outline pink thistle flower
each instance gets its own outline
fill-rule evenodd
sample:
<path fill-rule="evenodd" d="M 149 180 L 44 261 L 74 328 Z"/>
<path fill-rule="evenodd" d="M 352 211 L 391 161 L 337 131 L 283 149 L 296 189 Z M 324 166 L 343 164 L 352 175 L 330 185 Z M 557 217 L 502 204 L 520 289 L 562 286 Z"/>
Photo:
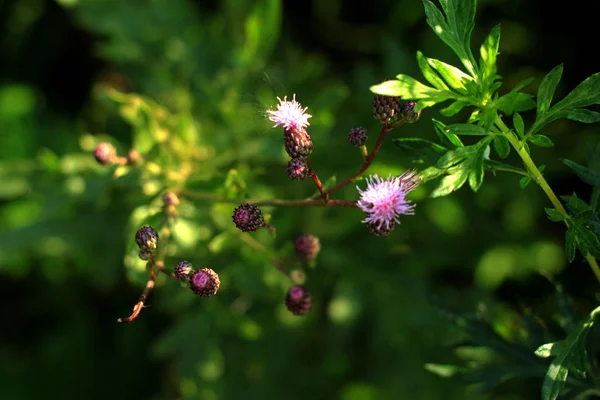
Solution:
<path fill-rule="evenodd" d="M 298 129 L 307 127 L 309 125 L 308 118 L 313 116 L 305 113 L 308 107 L 302 108 L 300 103 L 295 100 L 295 93 L 292 101 L 287 101 L 287 95 L 282 101 L 278 96 L 279 103 L 277 106 L 277 110 L 267 110 L 268 119 L 276 123 L 273 127 L 281 125 L 286 129 Z"/>
<path fill-rule="evenodd" d="M 414 214 L 415 205 L 410 201 L 406 199 L 407 194 L 419 185 L 419 178 L 415 170 L 410 170 L 397 177 L 389 177 L 385 180 L 376 175 L 369 177 L 367 187 L 364 191 L 357 187 L 360 194 L 360 198 L 357 204 L 368 216 L 361 222 L 376 228 L 390 230 L 394 227 L 396 222 L 400 222 L 398 218 L 401 215 L 410 215 Z"/>

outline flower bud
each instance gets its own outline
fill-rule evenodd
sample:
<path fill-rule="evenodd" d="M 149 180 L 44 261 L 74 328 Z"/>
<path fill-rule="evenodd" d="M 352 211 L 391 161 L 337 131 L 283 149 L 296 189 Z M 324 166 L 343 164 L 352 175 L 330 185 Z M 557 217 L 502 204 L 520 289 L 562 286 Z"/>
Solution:
<path fill-rule="evenodd" d="M 405 102 L 402 108 L 402 116 L 404 121 L 408 123 L 412 123 L 417 121 L 419 119 L 421 112 L 421 110 L 415 112 L 416 101 L 408 101 L 406 102 Z"/>
<path fill-rule="evenodd" d="M 312 139 L 304 127 L 300 126 L 294 126 L 289 128 L 284 129 L 284 142 L 286 151 L 291 158 L 306 158 L 312 153 L 313 147 Z"/>
<path fill-rule="evenodd" d="M 394 229 L 396 224 L 395 220 L 390 220 L 389 223 L 389 227 L 388 225 L 387 227 L 385 223 L 378 224 L 380 223 L 372 223 L 370 222 L 366 223 L 367 226 L 370 232 L 377 236 L 381 237 L 386 236 L 391 233 Z"/>
<path fill-rule="evenodd" d="M 364 145 L 365 145 L 366 142 L 368 137 L 367 130 L 361 127 L 355 127 L 349 131 L 348 140 L 349 143 L 356 147 L 360 147 Z"/>
<path fill-rule="evenodd" d="M 157 247 L 158 242 L 159 238 L 158 234 L 156 230 L 149 226 L 144 226 L 137 231 L 135 237 L 135 241 L 142 251 L 148 251 L 153 252 Z"/>
<path fill-rule="evenodd" d="M 220 281 L 217 273 L 209 268 L 203 268 L 194 272 L 190 279 L 190 289 L 197 295 L 203 297 L 208 297 L 212 296 L 216 294 L 218 290 L 220 285 Z"/>
<path fill-rule="evenodd" d="M 190 276 L 193 272 L 193 268 L 192 264 L 187 261 L 179 261 L 176 265 L 174 269 L 174 272 L 177 279 L 181 281 L 189 281 L 190 277 Z"/>
<path fill-rule="evenodd" d="M 163 204 L 168 207 L 169 206 L 178 206 L 180 203 L 178 196 L 173 192 L 166 192 L 163 196 Z"/>
<path fill-rule="evenodd" d="M 306 159 L 304 158 L 293 158 L 288 162 L 287 167 L 287 173 L 289 178 L 293 180 L 299 181 L 304 179 L 308 176 L 309 170 Z"/>
<path fill-rule="evenodd" d="M 106 142 L 102 142 L 96 147 L 94 151 L 94 156 L 97 162 L 102 165 L 108 165 L 113 164 L 117 156 L 116 150 L 112 144 Z"/>
<path fill-rule="evenodd" d="M 253 232 L 257 230 L 264 225 L 264 218 L 261 211 L 257 206 L 249 204 L 244 204 L 235 208 L 232 219 L 237 228 L 245 232 Z"/>
<path fill-rule="evenodd" d="M 401 104 L 401 97 L 376 95 L 373 101 L 373 107 L 372 109 L 374 118 L 382 124 L 390 124 L 398 120 L 401 116 L 402 107 Z"/>
<path fill-rule="evenodd" d="M 302 285 L 304 284 L 306 280 L 306 276 L 305 272 L 299 269 L 295 269 L 291 271 L 290 272 L 290 280 L 296 285 Z"/>
<path fill-rule="evenodd" d="M 298 255 L 303 258 L 309 261 L 315 259 L 318 254 L 320 250 L 320 242 L 318 238 L 313 235 L 309 234 L 303 234 L 298 236 L 295 240 L 295 250 Z"/>
<path fill-rule="evenodd" d="M 286 297 L 285 302 L 287 309 L 295 315 L 303 315 L 309 312 L 312 306 L 312 298 L 310 293 L 302 286 L 293 286 L 288 292 Z"/>
<path fill-rule="evenodd" d="M 142 163 L 143 159 L 142 155 L 135 149 L 131 149 L 128 153 L 127 160 L 130 165 L 139 165 Z"/>
<path fill-rule="evenodd" d="M 145 249 L 143 249 L 138 253 L 138 257 L 142 260 L 147 261 L 151 259 L 153 254 L 153 252 L 149 250 Z"/>

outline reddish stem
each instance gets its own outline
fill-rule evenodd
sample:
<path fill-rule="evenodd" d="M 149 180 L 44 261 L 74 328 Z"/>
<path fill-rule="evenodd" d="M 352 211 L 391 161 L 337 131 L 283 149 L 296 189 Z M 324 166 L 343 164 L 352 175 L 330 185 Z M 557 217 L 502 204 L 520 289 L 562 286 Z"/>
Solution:
<path fill-rule="evenodd" d="M 306 162 L 309 169 L 309 174 L 316 186 L 319 191 L 324 202 L 327 203 L 329 199 L 329 197 L 322 184 L 316 173 L 312 167 L 311 167 L 309 162 L 307 158 Z"/>
<path fill-rule="evenodd" d="M 119 318 L 117 321 L 120 323 L 127 323 L 131 322 L 136 319 L 141 311 L 148 296 L 151 291 L 155 285 L 156 275 L 153 269 L 153 259 L 148 261 L 148 270 L 149 278 L 147 282 L 144 290 L 139 298 L 138 302 L 134 306 L 132 314 L 128 317 L 124 318 Z"/>

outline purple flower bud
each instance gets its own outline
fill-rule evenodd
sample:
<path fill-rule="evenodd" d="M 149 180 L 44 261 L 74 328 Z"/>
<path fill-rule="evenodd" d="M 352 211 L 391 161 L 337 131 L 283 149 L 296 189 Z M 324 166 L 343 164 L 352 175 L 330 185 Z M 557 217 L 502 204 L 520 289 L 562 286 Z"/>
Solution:
<path fill-rule="evenodd" d="M 163 204 L 168 207 L 169 206 L 178 206 L 180 203 L 178 196 L 173 192 L 168 192 L 163 195 Z"/>
<path fill-rule="evenodd" d="M 303 258 L 309 261 L 315 259 L 318 254 L 320 250 L 320 242 L 318 238 L 313 235 L 309 234 L 303 234 L 298 236 L 295 240 L 295 250 L 298 255 Z"/>
<path fill-rule="evenodd" d="M 157 248 L 159 237 L 157 232 L 152 227 L 148 226 L 144 226 L 138 230 L 135 236 L 135 243 L 139 246 L 141 250 L 153 252 Z"/>
<path fill-rule="evenodd" d="M 143 249 L 138 253 L 138 257 L 142 260 L 147 261 L 151 259 L 153 254 L 153 252 L 149 250 L 145 249 Z"/>
<path fill-rule="evenodd" d="M 287 169 L 287 173 L 289 178 L 293 180 L 299 181 L 304 179 L 308 176 L 309 170 L 306 159 L 302 158 L 293 158 L 288 162 Z"/>
<path fill-rule="evenodd" d="M 361 127 L 356 127 L 352 129 L 351 129 L 348 136 L 348 142 L 351 144 L 356 147 L 360 147 L 364 145 L 366 143 L 368 136 L 367 130 Z"/>
<path fill-rule="evenodd" d="M 284 143 L 286 151 L 291 158 L 306 158 L 313 152 L 313 143 L 311 138 L 305 128 L 301 127 L 297 128 L 294 127 L 284 130 Z"/>
<path fill-rule="evenodd" d="M 388 225 L 383 224 L 381 225 L 371 222 L 366 223 L 367 226 L 370 232 L 377 236 L 381 237 L 389 235 L 394 229 L 396 224 L 396 220 L 391 220 Z"/>
<path fill-rule="evenodd" d="M 253 232 L 257 230 L 264 225 L 264 218 L 261 211 L 257 206 L 249 204 L 244 204 L 237 207 L 234 211 L 232 219 L 237 228 L 245 232 Z"/>
<path fill-rule="evenodd" d="M 203 297 L 208 297 L 212 296 L 216 294 L 218 290 L 220 285 L 220 281 L 217 273 L 209 268 L 203 268 L 205 269 L 196 270 L 193 274 L 190 279 L 190 289 L 197 295 Z"/>
<path fill-rule="evenodd" d="M 288 292 L 286 297 L 285 302 L 287 309 L 295 315 L 303 315 L 309 312 L 312 306 L 312 298 L 310 293 L 302 286 L 293 286 Z"/>
<path fill-rule="evenodd" d="M 408 123 L 412 123 L 417 121 L 419 119 L 421 112 L 421 110 L 415 112 L 416 101 L 408 101 L 406 102 L 405 102 L 402 108 L 402 112 L 403 120 Z"/>
<path fill-rule="evenodd" d="M 390 124 L 398 120 L 401 116 L 402 107 L 401 104 L 401 97 L 387 96 L 378 95 L 374 97 L 372 110 L 374 118 L 382 124 Z"/>
<path fill-rule="evenodd" d="M 177 279 L 181 281 L 189 281 L 191 275 L 193 271 L 193 267 L 192 264 L 187 261 L 181 261 L 176 264 L 176 265 L 174 269 L 174 272 Z"/>
<path fill-rule="evenodd" d="M 116 150 L 113 145 L 109 143 L 104 142 L 97 145 L 94 152 L 94 156 L 97 162 L 102 165 L 109 165 L 113 163 L 117 157 Z"/>

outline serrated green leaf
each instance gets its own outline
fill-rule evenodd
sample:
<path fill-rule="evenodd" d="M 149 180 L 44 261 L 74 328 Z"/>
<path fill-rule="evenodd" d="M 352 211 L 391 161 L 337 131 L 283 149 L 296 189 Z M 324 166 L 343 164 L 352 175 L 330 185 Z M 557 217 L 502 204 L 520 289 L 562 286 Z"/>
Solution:
<path fill-rule="evenodd" d="M 456 96 L 452 91 L 441 91 L 423 84 L 411 77 L 406 75 L 398 75 L 396 80 L 387 81 L 371 87 L 370 89 L 373 93 L 390 96 L 398 96 L 408 100 L 422 100 L 418 103 L 421 109 L 447 100 Z"/>
<path fill-rule="evenodd" d="M 574 354 L 578 347 L 580 342 L 585 341 L 588 332 L 593 324 L 593 320 L 589 319 L 582 323 L 562 341 L 560 348 L 556 352 L 557 354 L 547 370 L 542 387 L 542 400 L 556 400 L 564 387 L 567 379 Z M 557 343 L 555 346 L 559 346 Z"/>
<path fill-rule="evenodd" d="M 476 2 L 473 0 L 442 0 L 441 4 L 444 14 L 429 0 L 423 1 L 428 23 L 432 29 L 441 40 L 452 49 L 461 61 L 471 76 L 477 76 L 477 69 L 475 61 L 470 48 L 470 37 L 474 26 L 475 6 Z"/>
<path fill-rule="evenodd" d="M 592 186 L 600 188 L 600 171 L 596 170 L 583 166 L 568 159 L 563 159 L 563 163 L 573 170 L 578 177 L 584 182 Z"/>
<path fill-rule="evenodd" d="M 495 80 L 497 68 L 496 63 L 500 38 L 500 25 L 496 25 L 491 31 L 484 41 L 480 48 L 481 64 L 480 70 L 484 84 L 489 87 L 494 80 Z M 495 91 L 495 89 L 491 92 Z"/>
<path fill-rule="evenodd" d="M 477 144 L 478 150 L 474 157 L 470 160 L 469 167 L 470 171 L 469 178 L 469 185 L 473 191 L 477 191 L 480 187 L 483 181 L 484 175 L 484 160 L 486 152 L 490 150 L 488 146 L 492 139 L 493 138 L 489 137 L 482 140 Z"/>
<path fill-rule="evenodd" d="M 449 90 L 448 86 L 444 82 L 438 75 L 431 67 L 427 61 L 427 59 L 421 51 L 417 51 L 417 61 L 423 75 L 429 83 L 439 90 Z"/>
<path fill-rule="evenodd" d="M 477 152 L 477 149 L 475 145 L 469 146 L 462 147 L 449 151 L 440 158 L 436 164 L 436 167 L 443 169 L 452 167 L 454 165 L 459 163 Z"/>
<path fill-rule="evenodd" d="M 537 134 L 530 136 L 528 139 L 528 141 L 535 145 L 542 147 L 553 147 L 554 144 L 550 138 L 544 135 L 538 134 Z"/>
<path fill-rule="evenodd" d="M 465 169 L 459 168 L 451 174 L 445 176 L 440 182 L 430 195 L 431 198 L 440 197 L 447 195 L 460 188 L 467 180 L 469 174 Z"/>
<path fill-rule="evenodd" d="M 494 140 L 493 142 L 494 148 L 499 157 L 503 158 L 503 159 L 507 157 L 510 151 L 510 144 L 506 138 L 501 135 L 496 135 L 494 136 Z"/>
<path fill-rule="evenodd" d="M 546 75 L 542 81 L 538 90 L 537 97 L 537 104 L 536 119 L 539 119 L 543 114 L 547 112 L 550 107 L 551 101 L 557 86 L 561 78 L 563 70 L 563 66 L 564 65 L 560 64 L 553 69 Z"/>
<path fill-rule="evenodd" d="M 466 106 L 470 105 L 470 102 L 466 101 L 458 100 L 454 102 L 449 106 L 445 108 L 440 110 L 440 114 L 444 115 L 442 116 L 450 117 L 455 115 L 459 112 Z"/>
<path fill-rule="evenodd" d="M 433 125 L 436 132 L 442 141 L 443 142 L 447 142 L 453 147 L 464 147 L 463 143 L 458 136 L 450 133 L 446 132 L 446 125 L 439 121 L 432 118 Z"/>
<path fill-rule="evenodd" d="M 457 135 L 475 135 L 484 136 L 490 134 L 485 129 L 479 126 L 471 124 L 455 124 L 446 126 L 446 132 Z"/>
<path fill-rule="evenodd" d="M 544 208 L 549 220 L 553 221 L 554 222 L 563 221 L 567 218 L 565 216 L 555 209 L 553 208 Z"/>
<path fill-rule="evenodd" d="M 494 102 L 496 107 L 506 115 L 511 115 L 515 112 L 527 111 L 535 108 L 535 102 L 530 94 L 513 91 L 499 98 Z"/>
<path fill-rule="evenodd" d="M 575 215 L 580 213 L 583 211 L 590 210 L 591 208 L 585 201 L 581 199 L 574 193 L 569 196 L 560 196 L 561 200 L 565 201 L 567 210 L 570 215 Z"/>
<path fill-rule="evenodd" d="M 593 104 L 600 104 L 600 73 L 596 73 L 583 81 L 563 99 L 557 103 L 546 112 L 536 119 L 528 134 L 534 134 L 551 122 L 560 118 L 566 118 L 571 113 Z"/>
<path fill-rule="evenodd" d="M 579 108 L 568 112 L 566 116 L 568 119 L 584 123 L 595 123 L 600 121 L 600 113 L 583 108 Z"/>
<path fill-rule="evenodd" d="M 513 113 L 513 125 L 517 133 L 521 139 L 523 139 L 525 134 L 524 123 L 523 119 L 522 118 L 518 112 Z"/>
<path fill-rule="evenodd" d="M 466 95 L 469 93 L 465 84 L 473 80 L 473 78 L 459 69 L 449 64 L 443 62 L 439 60 L 435 59 L 428 58 L 427 61 L 431 67 L 435 69 L 449 86 L 461 94 Z"/>

